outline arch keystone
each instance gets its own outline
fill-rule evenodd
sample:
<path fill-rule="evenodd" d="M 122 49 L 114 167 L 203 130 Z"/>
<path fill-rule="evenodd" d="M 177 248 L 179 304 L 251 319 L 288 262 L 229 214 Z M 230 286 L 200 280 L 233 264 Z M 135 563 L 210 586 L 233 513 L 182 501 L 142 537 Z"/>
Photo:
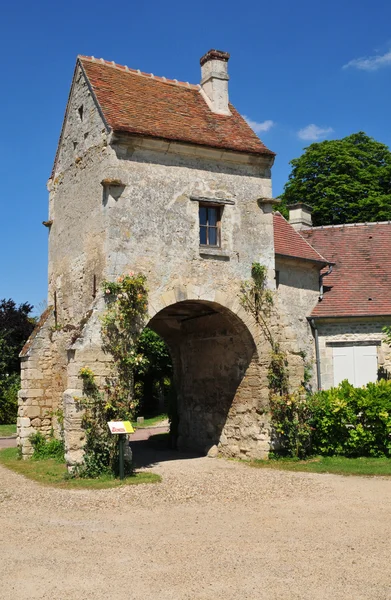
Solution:
<path fill-rule="evenodd" d="M 179 286 L 174 288 L 174 292 L 176 301 L 177 302 L 183 301 L 188 299 L 188 297 L 187 288 L 183 286 Z"/>
<path fill-rule="evenodd" d="M 163 293 L 160 297 L 161 301 L 164 305 L 164 306 L 168 306 L 176 303 L 176 299 L 174 289 L 173 291 L 172 289 L 168 291 Z"/>

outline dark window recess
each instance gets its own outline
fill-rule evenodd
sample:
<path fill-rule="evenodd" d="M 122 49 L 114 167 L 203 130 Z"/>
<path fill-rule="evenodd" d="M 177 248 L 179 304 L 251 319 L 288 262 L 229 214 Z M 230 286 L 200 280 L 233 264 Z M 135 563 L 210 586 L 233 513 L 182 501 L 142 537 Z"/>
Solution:
<path fill-rule="evenodd" d="M 82 104 L 78 109 L 78 113 L 81 121 L 83 121 L 83 118 L 84 108 Z"/>
<path fill-rule="evenodd" d="M 221 207 L 200 205 L 199 208 L 200 236 L 200 245 L 216 246 L 220 246 L 221 242 Z"/>

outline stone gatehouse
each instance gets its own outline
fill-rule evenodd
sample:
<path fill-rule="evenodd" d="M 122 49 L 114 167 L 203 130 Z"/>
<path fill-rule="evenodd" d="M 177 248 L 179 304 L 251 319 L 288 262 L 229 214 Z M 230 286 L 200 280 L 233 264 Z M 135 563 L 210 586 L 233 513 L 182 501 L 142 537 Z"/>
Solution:
<path fill-rule="evenodd" d="M 319 299 L 319 275 L 329 262 L 281 217 L 273 213 L 271 171 L 275 154 L 267 149 L 228 100 L 228 53 L 211 50 L 201 60 L 201 85 L 192 85 L 147 74 L 100 59 L 78 56 L 51 179 L 48 183 L 49 197 L 49 271 L 48 308 L 22 352 L 22 389 L 19 394 L 18 441 L 26 457 L 32 452 L 29 436 L 34 431 L 57 431 L 59 412 L 63 412 L 67 464 L 80 463 L 83 455 L 82 415 L 75 400 L 81 393 L 80 367 L 91 367 L 102 389 L 110 366 L 110 357 L 102 351 L 100 321 L 105 305 L 100 283 L 131 271 L 145 274 L 148 287 L 148 325 L 166 341 L 172 355 L 179 410 L 179 445 L 206 451 L 215 444 L 225 456 L 264 458 L 269 453 L 271 436 L 268 403 L 267 369 L 270 362 L 270 346 L 256 322 L 240 305 L 240 284 L 250 278 L 252 262 L 258 262 L 267 268 L 268 285 L 275 295 L 275 309 L 270 324 L 274 336 L 288 355 L 291 387 L 298 388 L 303 378 L 303 355 L 313 362 L 314 344 L 308 317 Z"/>

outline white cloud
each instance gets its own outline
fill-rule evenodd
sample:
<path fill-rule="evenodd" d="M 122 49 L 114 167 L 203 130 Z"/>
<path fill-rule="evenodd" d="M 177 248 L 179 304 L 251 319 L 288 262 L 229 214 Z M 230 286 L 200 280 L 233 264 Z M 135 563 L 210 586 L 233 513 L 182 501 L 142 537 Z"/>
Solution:
<path fill-rule="evenodd" d="M 322 128 L 314 124 L 311 124 L 301 129 L 297 133 L 298 137 L 303 140 L 308 141 L 317 141 L 325 137 L 329 134 L 333 132 L 333 128 L 329 127 Z"/>
<path fill-rule="evenodd" d="M 270 130 L 275 124 L 275 122 L 271 120 L 266 120 L 263 122 L 257 122 L 252 120 L 246 116 L 244 116 L 244 118 L 252 129 L 257 133 L 266 132 Z"/>
<path fill-rule="evenodd" d="M 374 71 L 384 67 L 391 66 L 391 50 L 382 55 L 379 55 L 354 59 L 349 62 L 343 66 L 343 70 L 344 69 L 351 67 L 367 71 Z"/>

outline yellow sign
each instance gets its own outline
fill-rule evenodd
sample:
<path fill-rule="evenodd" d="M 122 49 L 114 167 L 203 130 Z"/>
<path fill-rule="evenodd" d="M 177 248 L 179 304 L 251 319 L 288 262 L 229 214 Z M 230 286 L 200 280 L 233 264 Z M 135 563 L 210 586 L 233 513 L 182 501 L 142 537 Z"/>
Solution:
<path fill-rule="evenodd" d="M 134 433 L 134 429 L 129 421 L 112 421 L 107 423 L 112 434 L 119 434 Z"/>

